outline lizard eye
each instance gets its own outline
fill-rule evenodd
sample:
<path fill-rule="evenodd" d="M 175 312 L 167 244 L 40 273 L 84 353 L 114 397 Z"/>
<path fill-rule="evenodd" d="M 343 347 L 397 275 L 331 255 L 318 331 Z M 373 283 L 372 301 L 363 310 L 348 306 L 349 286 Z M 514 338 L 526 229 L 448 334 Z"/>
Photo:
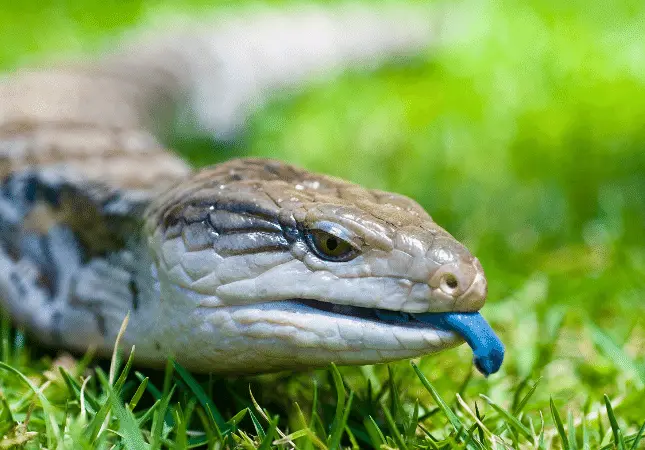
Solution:
<path fill-rule="evenodd" d="M 312 250 L 319 258 L 330 261 L 339 262 L 349 261 L 358 255 L 358 250 L 349 242 L 329 232 L 321 230 L 310 230 L 307 235 L 309 245 Z"/>
<path fill-rule="evenodd" d="M 348 242 L 330 233 L 319 230 L 313 230 L 309 232 L 309 240 L 312 248 L 317 255 L 322 259 L 333 261 L 348 261 L 355 257 L 357 253 L 356 249 Z"/>

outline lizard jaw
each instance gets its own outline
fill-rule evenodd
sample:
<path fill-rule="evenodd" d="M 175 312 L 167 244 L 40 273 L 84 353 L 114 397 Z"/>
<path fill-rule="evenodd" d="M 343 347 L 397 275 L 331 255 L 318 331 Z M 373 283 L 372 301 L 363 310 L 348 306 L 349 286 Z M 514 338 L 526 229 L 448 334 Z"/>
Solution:
<path fill-rule="evenodd" d="M 186 324 L 173 346 L 175 358 L 186 367 L 196 371 L 216 371 L 227 373 L 251 373 L 324 367 L 333 362 L 343 365 L 375 364 L 416 357 L 438 352 L 467 342 L 473 350 L 476 367 L 486 376 L 498 370 L 503 358 L 504 347 L 479 313 L 433 313 L 411 314 L 385 310 L 337 305 L 313 300 L 292 299 L 254 304 L 214 308 L 210 307 L 198 307 L 192 324 Z M 188 349 L 182 342 L 186 337 L 186 332 L 190 333 L 192 345 Z"/>
<path fill-rule="evenodd" d="M 468 344 L 472 348 L 474 355 L 474 364 L 483 375 L 488 376 L 498 371 L 503 361 L 505 350 L 502 342 L 479 312 L 466 312 L 410 313 L 399 311 L 331 304 L 326 302 L 307 300 L 298 300 L 299 302 L 312 307 L 338 314 L 399 326 L 421 329 L 428 327 L 445 331 L 458 333 Z"/>
<path fill-rule="evenodd" d="M 192 323 L 175 329 L 177 336 L 172 345 L 176 350 L 172 353 L 181 364 L 192 370 L 204 372 L 216 367 L 218 372 L 231 373 L 255 373 L 284 370 L 300 370 L 327 366 L 332 362 L 343 365 L 376 364 L 421 356 L 457 346 L 464 342 L 459 334 L 428 325 L 419 327 L 410 327 L 336 313 L 315 308 L 298 300 L 284 300 L 248 305 L 215 308 L 199 306 L 193 315 Z M 185 333 L 190 333 L 189 340 Z"/>

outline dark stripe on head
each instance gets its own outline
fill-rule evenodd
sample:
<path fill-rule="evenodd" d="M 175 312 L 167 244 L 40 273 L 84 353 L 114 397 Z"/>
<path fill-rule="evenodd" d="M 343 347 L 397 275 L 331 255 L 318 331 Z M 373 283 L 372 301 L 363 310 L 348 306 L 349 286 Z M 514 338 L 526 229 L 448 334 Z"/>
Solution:
<path fill-rule="evenodd" d="M 135 279 L 132 275 L 129 281 L 128 286 L 131 295 L 133 312 L 134 311 L 138 311 L 137 310 L 139 306 L 139 290 Z"/>
<path fill-rule="evenodd" d="M 255 231 L 276 232 L 281 232 L 282 230 L 279 224 L 261 217 L 238 212 L 234 212 L 226 210 L 215 210 L 210 213 L 208 218 L 211 225 L 218 233 L 229 233 Z"/>
<path fill-rule="evenodd" d="M 230 256 L 250 254 L 265 252 L 283 252 L 288 251 L 290 247 L 288 242 L 282 234 L 262 232 L 251 232 L 247 233 L 226 234 L 218 236 L 214 241 L 213 247 L 216 252 L 222 256 Z"/>
<path fill-rule="evenodd" d="M 257 204 L 241 202 L 225 199 L 224 200 L 212 202 L 192 203 L 186 206 L 175 205 L 167 210 L 164 214 L 162 222 L 163 231 L 172 228 L 178 223 L 191 223 L 204 221 L 213 211 L 220 211 L 247 216 L 255 219 L 259 225 L 261 220 L 265 225 L 268 223 L 275 224 L 278 228 L 278 211 L 265 208 Z M 218 229 L 218 223 L 214 220 L 213 225 Z"/>

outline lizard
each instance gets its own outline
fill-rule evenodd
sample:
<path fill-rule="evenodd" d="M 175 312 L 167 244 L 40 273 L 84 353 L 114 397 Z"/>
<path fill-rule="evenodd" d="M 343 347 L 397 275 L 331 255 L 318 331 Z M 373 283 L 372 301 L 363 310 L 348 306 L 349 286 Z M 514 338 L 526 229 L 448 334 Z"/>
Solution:
<path fill-rule="evenodd" d="M 228 16 L 209 26 L 174 27 L 123 42 L 117 49 L 88 60 L 15 71 L 0 80 L 0 303 L 17 324 L 45 345 L 80 352 L 93 348 L 103 355 L 111 353 L 122 322 L 129 313 L 129 324 L 122 337 L 124 347 L 136 346 L 135 359 L 141 365 L 159 366 L 170 356 L 191 371 L 239 374 L 321 367 L 333 362 L 349 365 L 378 363 L 426 355 L 467 342 L 473 348 L 475 365 L 485 376 L 498 371 L 505 347 L 479 312 L 487 297 L 487 281 L 479 260 L 442 227 L 414 200 L 398 194 L 376 190 L 274 160 L 245 158 L 195 170 L 163 145 L 163 137 L 178 112 L 188 108 L 199 127 L 220 139 L 234 139 L 248 116 L 276 90 L 296 88 L 314 76 L 354 65 L 378 64 L 394 56 L 419 53 L 438 38 L 427 13 L 411 6 L 373 8 L 357 6 L 301 7 L 288 11 L 265 10 Z"/>

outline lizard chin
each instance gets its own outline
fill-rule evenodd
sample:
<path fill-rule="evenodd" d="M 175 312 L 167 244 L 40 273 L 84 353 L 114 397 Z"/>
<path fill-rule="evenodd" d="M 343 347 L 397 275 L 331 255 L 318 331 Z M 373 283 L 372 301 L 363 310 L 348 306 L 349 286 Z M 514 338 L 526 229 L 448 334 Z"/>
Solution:
<path fill-rule="evenodd" d="M 350 315 L 319 308 L 308 300 L 283 300 L 247 305 L 212 308 L 198 308 L 197 315 L 201 317 L 194 322 L 190 334 L 192 343 L 190 352 L 180 351 L 184 343 L 180 334 L 173 344 L 178 347 L 172 353 L 180 363 L 191 370 L 202 371 L 207 367 L 217 367 L 220 373 L 253 373 L 326 367 L 331 361 L 341 365 L 374 364 L 422 356 L 456 346 L 465 341 L 458 333 L 422 323 L 411 326 L 367 316 L 367 311 L 358 311 L 360 315 Z"/>

